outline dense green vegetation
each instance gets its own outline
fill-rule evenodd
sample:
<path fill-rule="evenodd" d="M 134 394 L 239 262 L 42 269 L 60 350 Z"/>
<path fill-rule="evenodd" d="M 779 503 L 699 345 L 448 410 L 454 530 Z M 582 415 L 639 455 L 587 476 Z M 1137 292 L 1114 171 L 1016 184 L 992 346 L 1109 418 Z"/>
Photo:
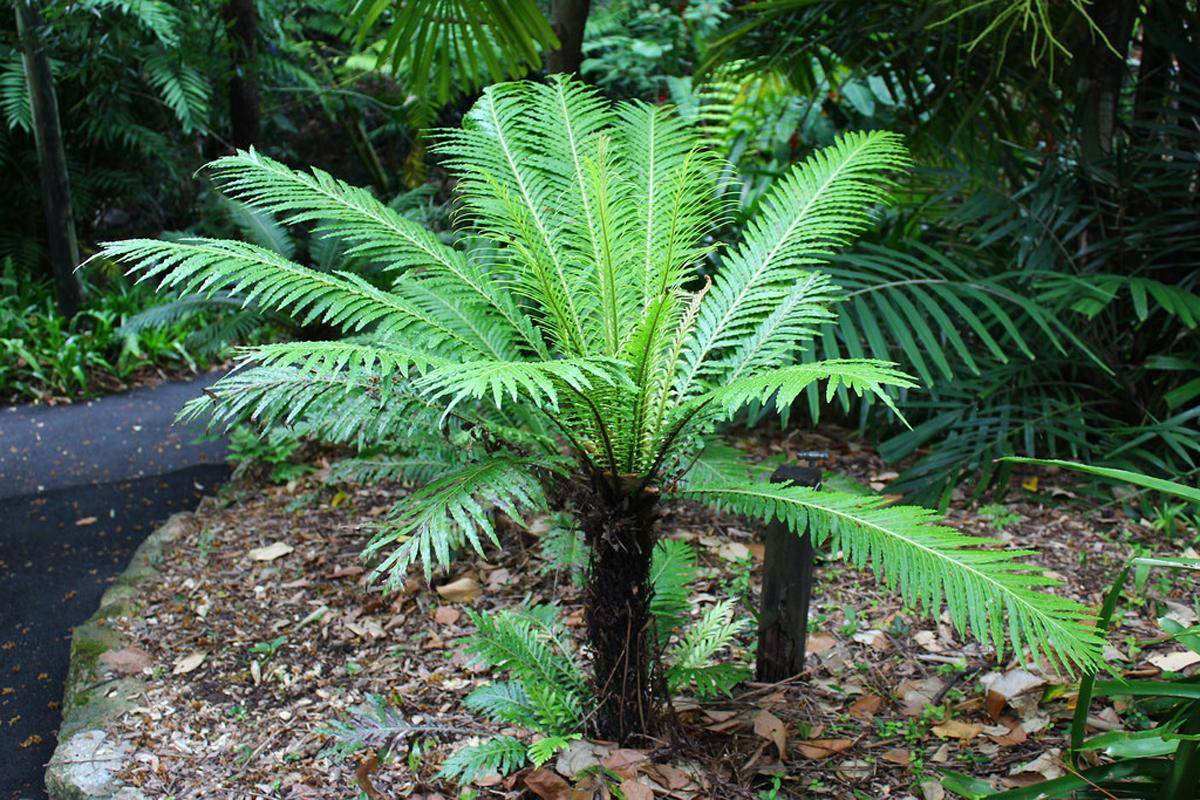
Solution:
<path fill-rule="evenodd" d="M 1094 476 L 1128 478 L 1160 494 L 1123 498 L 1142 517 L 1195 519 L 1194 483 L 1200 454 L 1200 11 L 1195 0 L 755 2 L 411 0 L 62 0 L 33 6 L 19 0 L 0 34 L 0 163 L 11 180 L 0 206 L 4 298 L 0 313 L 0 397 L 46 398 L 108 390 L 146 367 L 194 366 L 239 352 L 244 363 L 187 412 L 238 425 L 240 454 L 279 453 L 279 468 L 304 436 L 357 451 L 333 470 L 342 477 L 423 483 L 389 512 L 366 551 L 382 584 L 396 589 L 409 566 L 446 567 L 461 550 L 498 541 L 492 512 L 566 511 L 577 520 L 587 608 L 587 648 L 569 642 L 553 606 L 475 619 L 474 653 L 509 676 L 469 701 L 485 717 L 540 732 L 539 743 L 500 736 L 445 764 L 459 778 L 542 760 L 584 733 L 622 740 L 660 730 L 657 712 L 670 690 L 726 691 L 743 673 L 712 660 L 737 627 L 720 601 L 691 629 L 653 598 L 686 597 L 687 555 L 655 549 L 654 508 L 664 498 L 696 500 L 767 523 L 776 518 L 894 586 L 909 605 L 940 614 L 999 653 L 1048 657 L 1095 680 L 1101 642 L 1087 608 L 1040 591 L 1053 580 L 943 525 L 935 512 L 855 494 L 769 483 L 720 441 L 733 426 L 841 424 L 858 429 L 901 474 L 888 489 L 929 507 L 1006 491 L 1018 457 L 1085 461 Z M 1195 702 L 1170 704 L 1145 770 L 1176 795 L 1197 767 L 1163 768 L 1164 747 L 1194 759 Z M 662 687 L 650 678 L 671 641 Z M 1095 778 L 1123 778 L 1142 761 Z"/>

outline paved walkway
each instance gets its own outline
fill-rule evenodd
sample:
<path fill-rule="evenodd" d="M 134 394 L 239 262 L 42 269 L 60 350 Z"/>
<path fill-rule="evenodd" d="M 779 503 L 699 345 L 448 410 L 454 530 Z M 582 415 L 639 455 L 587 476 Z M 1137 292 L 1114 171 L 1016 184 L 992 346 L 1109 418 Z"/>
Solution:
<path fill-rule="evenodd" d="M 226 476 L 223 441 L 197 441 L 200 431 L 171 425 L 177 410 L 218 376 L 211 374 L 186 382 L 165 384 L 74 405 L 51 407 L 0 407 L 0 800 L 44 797 L 41 773 L 53 750 L 69 651 L 70 629 L 92 615 L 107 584 L 124 569 L 133 550 L 154 527 L 176 511 L 191 509 Z"/>

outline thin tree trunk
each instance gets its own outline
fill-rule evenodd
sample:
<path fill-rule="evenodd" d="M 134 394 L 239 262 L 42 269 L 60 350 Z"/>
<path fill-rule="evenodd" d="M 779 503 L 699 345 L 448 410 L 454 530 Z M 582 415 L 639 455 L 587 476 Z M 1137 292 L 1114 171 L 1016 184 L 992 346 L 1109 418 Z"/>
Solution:
<path fill-rule="evenodd" d="M 255 0 L 227 0 L 224 10 L 233 73 L 229 85 L 229 103 L 231 127 L 231 140 L 234 146 L 241 149 L 246 149 L 259 142 L 261 135 L 261 115 L 257 60 L 258 54 L 258 20 Z"/>
<path fill-rule="evenodd" d="M 1127 69 L 1125 59 L 1131 37 L 1137 6 L 1130 0 L 1099 0 L 1089 10 L 1103 37 L 1093 31 L 1090 44 L 1086 52 L 1085 73 L 1086 89 L 1082 104 L 1081 131 L 1084 157 L 1091 162 L 1111 155 L 1118 120 L 1118 105 L 1122 86 Z"/>
<path fill-rule="evenodd" d="M 581 521 L 592 554 L 585 599 L 585 616 L 592 655 L 594 689 L 597 700 L 593 718 L 596 732 L 603 738 L 625 743 L 639 734 L 648 735 L 655 732 L 658 716 L 651 689 L 650 666 L 652 650 L 649 607 L 651 592 L 649 580 L 654 540 L 653 514 L 655 497 L 624 498 L 616 509 L 600 508 L 584 515 Z"/>
<path fill-rule="evenodd" d="M 551 26 L 560 43 L 560 48 L 547 54 L 546 59 L 546 68 L 549 73 L 578 73 L 582 60 L 582 46 L 585 28 L 592 0 L 551 0 Z"/>
<path fill-rule="evenodd" d="M 16 0 L 16 24 L 21 43 L 24 66 L 30 93 L 35 141 L 38 158 L 43 210 L 50 265 L 55 284 L 59 310 L 66 317 L 71 318 L 79 311 L 82 301 L 82 291 L 74 269 L 80 263 L 62 131 L 50 62 L 44 47 L 45 24 L 37 10 L 26 0 Z"/>

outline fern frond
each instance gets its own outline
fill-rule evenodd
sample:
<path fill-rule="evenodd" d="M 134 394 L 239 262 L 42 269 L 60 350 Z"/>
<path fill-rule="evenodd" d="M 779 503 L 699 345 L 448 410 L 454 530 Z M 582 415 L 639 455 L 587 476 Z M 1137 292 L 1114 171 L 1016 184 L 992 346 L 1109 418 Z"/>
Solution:
<path fill-rule="evenodd" d="M 528 694 L 520 681 L 514 680 L 486 684 L 474 690 L 462 701 L 466 708 L 496 722 L 505 722 L 524 727 L 531 728 L 537 725 L 536 712 Z"/>
<path fill-rule="evenodd" d="M 653 553 L 649 581 L 652 591 L 649 609 L 654 620 L 660 646 L 665 645 L 674 630 L 682 626 L 687 619 L 692 605 L 689 595 L 691 583 L 696 579 L 697 561 L 694 549 L 686 542 L 670 539 L 661 539 L 656 543 Z"/>
<path fill-rule="evenodd" d="M 518 680 L 526 694 L 531 713 L 522 724 L 546 735 L 559 735 L 577 730 L 583 721 L 588 693 L 586 679 L 567 642 L 568 637 L 558 621 L 556 607 L 544 606 L 526 611 L 509 610 L 488 614 L 468 613 L 478 632 L 468 640 L 467 652 Z"/>
<path fill-rule="evenodd" d="M 466 398 L 476 399 L 490 397 L 497 407 L 519 398 L 536 406 L 558 407 L 560 388 L 566 388 L 580 394 L 592 389 L 598 383 L 613 385 L 624 376 L 611 362 L 601 359 L 575 358 L 542 362 L 530 361 L 475 361 L 440 366 L 427 372 L 416 385 L 431 398 L 448 401 L 447 407 L 452 408 Z"/>
<path fill-rule="evenodd" d="M 439 777 L 465 784 L 491 774 L 498 774 L 502 776 L 515 772 L 525 765 L 527 757 L 527 745 L 514 736 L 499 736 L 487 740 L 479 744 L 462 747 L 446 759 L 438 773 Z"/>
<path fill-rule="evenodd" d="M 711 363 L 758 330 L 805 270 L 822 263 L 868 224 L 876 206 L 887 201 L 887 172 L 907 167 L 908 159 L 899 137 L 889 132 L 846 133 L 831 146 L 815 153 L 777 182 L 763 201 L 760 213 L 748 223 L 743 243 L 726 254 L 712 288 L 701 307 L 696 333 L 684 353 L 684 366 L 675 384 L 678 395 L 686 399 L 697 393 L 697 381 L 717 380 L 722 372 Z"/>
<path fill-rule="evenodd" d="M 547 736 L 537 740 L 528 747 L 528 757 L 535 767 L 540 767 L 560 752 L 569 748 L 572 742 L 582 739 L 582 734 L 576 734 Z"/>
<path fill-rule="evenodd" d="M 743 618 L 734 621 L 734 599 L 725 599 L 708 608 L 700 618 L 688 628 L 678 643 L 664 656 L 668 664 L 666 675 L 668 685 L 672 691 L 693 687 L 698 697 L 705 698 L 723 694 L 728 696 L 733 685 L 746 679 L 751 673 L 745 664 L 727 662 L 713 663 L 714 657 L 734 642 L 735 638 L 749 627 L 749 621 Z"/>
<path fill-rule="evenodd" d="M 698 485 L 731 482 L 766 481 L 774 470 L 784 462 L 785 458 L 782 454 L 769 457 L 759 462 L 751 462 L 745 452 L 729 445 L 716 443 L 707 446 L 699 453 L 679 479 L 680 485 L 687 487 Z"/>
<path fill-rule="evenodd" d="M 525 458 L 496 454 L 487 459 L 449 471 L 399 502 L 363 552 L 364 557 L 370 557 L 388 547 L 395 547 L 372 571 L 374 578 L 384 577 L 389 588 L 402 583 L 405 570 L 416 561 L 421 561 L 427 577 L 431 574 L 433 565 L 449 566 L 451 550 L 467 542 L 482 556 L 485 540 L 500 545 L 489 514 L 491 506 L 497 508 L 515 520 L 521 520 L 523 511 L 544 510 L 545 500 L 537 470 L 561 470 L 561 465 L 545 458 Z"/>
<path fill-rule="evenodd" d="M 721 508 L 766 522 L 779 518 L 797 535 L 808 531 L 817 547 L 826 542 L 831 553 L 839 553 L 857 568 L 870 567 L 876 576 L 898 591 L 907 603 L 937 617 L 945 606 L 958 632 L 971 634 L 994 647 L 1001 658 L 1008 648 L 1020 655 L 1027 648 L 1071 669 L 1091 669 L 1099 663 L 1099 637 L 1091 625 L 1091 611 L 1078 603 L 1036 590 L 1059 584 L 1021 560 L 1032 552 L 981 549 L 991 541 L 966 536 L 940 523 L 936 512 L 912 506 L 886 506 L 884 499 L 790 485 L 751 483 L 726 483 L 679 489 L 677 496 L 713 503 Z"/>

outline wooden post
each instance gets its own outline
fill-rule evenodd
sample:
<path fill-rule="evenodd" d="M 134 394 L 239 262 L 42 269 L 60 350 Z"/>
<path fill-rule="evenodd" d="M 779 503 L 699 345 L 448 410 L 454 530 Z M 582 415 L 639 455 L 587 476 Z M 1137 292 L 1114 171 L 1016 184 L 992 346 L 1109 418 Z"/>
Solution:
<path fill-rule="evenodd" d="M 46 26 L 41 16 L 28 0 L 15 0 L 17 30 L 21 45 L 25 73 L 30 92 L 33 129 L 38 160 L 45 229 L 50 266 L 55 283 L 58 307 L 61 313 L 69 318 L 77 314 L 82 302 L 81 286 L 75 272 L 79 257 L 63 137 L 50 62 L 45 49 Z"/>
<path fill-rule="evenodd" d="M 758 646 L 756 660 L 756 680 L 769 683 L 785 680 L 801 672 L 805 661 L 806 631 L 813 581 L 813 550 L 810 536 L 807 532 L 798 537 L 781 522 L 775 519 L 767 528 L 765 536 L 764 571 L 761 599 Z M 790 482 L 819 489 L 821 484 L 821 468 L 786 464 L 779 467 L 769 479 L 775 483 Z M 815 459 L 825 454 L 801 453 L 800 458 Z"/>

